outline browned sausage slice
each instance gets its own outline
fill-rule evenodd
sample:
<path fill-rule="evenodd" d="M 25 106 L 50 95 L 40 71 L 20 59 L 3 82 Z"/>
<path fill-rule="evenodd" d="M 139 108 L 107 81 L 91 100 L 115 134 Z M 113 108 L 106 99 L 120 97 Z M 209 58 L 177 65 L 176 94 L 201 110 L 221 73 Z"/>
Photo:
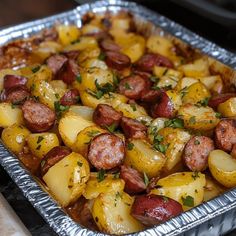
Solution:
<path fill-rule="evenodd" d="M 53 74 L 56 75 L 62 68 L 67 61 L 68 60 L 65 56 L 57 54 L 55 55 L 54 55 L 48 58 L 46 62 L 48 67 L 52 70 Z"/>
<path fill-rule="evenodd" d="M 118 92 L 122 94 L 131 99 L 135 99 L 136 100 L 141 98 L 142 94 L 147 88 L 147 84 L 145 79 L 138 75 L 132 75 L 121 80 L 121 81 L 118 87 Z"/>
<path fill-rule="evenodd" d="M 78 90 L 74 89 L 70 89 L 70 90 L 66 92 L 60 100 L 60 104 L 64 106 L 70 106 L 76 104 L 78 102 L 79 94 Z"/>
<path fill-rule="evenodd" d="M 208 164 L 208 156 L 210 152 L 214 150 L 214 144 L 213 140 L 207 137 L 203 136 L 193 136 L 187 143 L 184 150 L 183 157 L 185 163 L 190 170 L 195 171 L 203 171 L 207 168 Z"/>
<path fill-rule="evenodd" d="M 13 88 L 16 87 L 24 85 L 26 85 L 27 81 L 27 78 L 21 76 L 13 75 L 5 75 L 4 78 L 3 86 L 5 90 L 8 90 Z"/>
<path fill-rule="evenodd" d="M 146 186 L 144 182 L 142 174 L 137 171 L 137 170 L 125 165 L 122 165 L 121 167 L 120 174 L 120 178 L 124 180 L 125 182 L 125 191 L 130 194 L 133 194 L 143 192 L 146 188 Z"/>
<path fill-rule="evenodd" d="M 128 138 L 136 138 L 134 139 L 144 138 L 146 137 L 147 127 L 140 122 L 130 118 L 126 117 L 122 117 L 121 122 L 121 127 L 127 139 Z"/>
<path fill-rule="evenodd" d="M 76 61 L 80 53 L 80 51 L 78 50 L 70 50 L 72 51 L 63 52 L 63 56 L 64 55 L 69 59 Z"/>
<path fill-rule="evenodd" d="M 155 90 L 149 89 L 149 90 L 142 92 L 141 99 L 141 101 L 154 104 L 155 102 L 156 104 L 162 94 L 162 90 Z"/>
<path fill-rule="evenodd" d="M 220 149 L 225 150 L 223 151 L 230 152 L 232 149 L 234 144 L 236 144 L 236 120 L 234 119 L 222 119 L 218 124 L 215 129 L 215 140 L 216 146 Z"/>
<path fill-rule="evenodd" d="M 159 224 L 168 220 L 171 218 L 176 216 L 182 213 L 183 211 L 182 207 L 180 203 L 168 197 L 151 194 L 152 195 L 148 195 L 136 196 L 136 197 L 131 210 L 131 215 L 141 222 L 145 225 L 149 226 L 153 226 Z"/>
<path fill-rule="evenodd" d="M 76 78 L 79 74 L 79 67 L 75 61 L 73 60 L 68 60 L 64 65 L 62 69 L 58 74 L 57 79 L 61 79 L 62 80 L 67 84 L 72 84 L 76 79 Z"/>
<path fill-rule="evenodd" d="M 103 133 L 105 134 L 96 135 L 98 136 L 94 137 L 90 144 L 88 154 L 88 158 L 92 165 L 98 169 L 102 169 L 107 170 L 114 168 L 121 165 L 124 159 L 125 147 L 123 142 L 122 139 L 117 136 L 113 134 L 107 133 Z"/>
<path fill-rule="evenodd" d="M 25 87 L 27 86 L 20 86 L 13 88 L 7 91 L 5 101 L 9 102 L 13 104 L 22 104 L 30 95 L 30 94 L 27 88 Z"/>
<path fill-rule="evenodd" d="M 127 56 L 119 52 L 113 51 L 107 51 L 105 61 L 108 66 L 114 69 L 118 70 L 122 70 L 130 66 L 131 62 L 130 58 Z"/>
<path fill-rule="evenodd" d="M 53 125 L 56 118 L 55 112 L 45 105 L 34 101 L 32 100 L 28 100 L 22 105 L 23 116 L 25 120 L 26 126 L 33 132 L 43 132 L 49 130 Z"/>
<path fill-rule="evenodd" d="M 236 93 L 226 93 L 224 94 L 220 94 L 213 97 L 209 100 L 208 105 L 209 106 L 215 109 L 217 108 L 219 104 L 224 102 L 233 97 L 236 97 Z"/>
<path fill-rule="evenodd" d="M 120 51 L 120 46 L 119 46 L 113 41 L 109 39 L 104 39 L 106 40 L 102 40 L 100 43 L 100 47 L 105 51 Z"/>
<path fill-rule="evenodd" d="M 169 118 L 173 118 L 175 115 L 175 111 L 174 106 L 171 100 L 168 96 L 165 91 L 161 91 L 161 93 L 159 97 L 159 99 L 156 104 L 152 105 L 151 108 L 151 116 L 154 118 L 160 117 Z"/>
<path fill-rule="evenodd" d="M 108 105 L 104 104 L 99 104 L 96 108 L 93 114 L 93 121 L 98 125 L 102 127 L 106 127 L 112 125 L 114 125 L 115 127 L 119 127 L 118 126 L 122 117 L 122 113 L 117 111 L 112 107 Z"/>
<path fill-rule="evenodd" d="M 68 147 L 62 146 L 57 146 L 53 148 L 45 155 L 45 156 L 41 162 L 41 175 L 44 176 L 50 168 L 58 162 L 63 159 L 63 158 L 71 153 L 71 151 Z"/>

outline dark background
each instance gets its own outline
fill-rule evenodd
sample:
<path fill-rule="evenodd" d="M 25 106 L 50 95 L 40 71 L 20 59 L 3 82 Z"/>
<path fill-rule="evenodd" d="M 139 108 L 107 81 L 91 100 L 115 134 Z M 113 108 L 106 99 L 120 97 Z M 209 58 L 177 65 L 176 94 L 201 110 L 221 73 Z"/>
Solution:
<path fill-rule="evenodd" d="M 225 27 L 206 18 L 194 13 L 193 11 L 185 9 L 168 0 L 138 0 L 136 1 L 156 11 L 181 24 L 204 37 L 207 38 L 225 48 L 232 51 L 236 51 L 236 30 Z M 30 0 L 0 0 L 0 28 L 1 28 L 36 19 L 69 10 L 77 6 L 77 2 L 70 0 L 40 0 L 36 1 Z M 0 190 L 26 226 L 34 236 L 53 236 L 54 234 L 30 204 L 23 196 L 18 188 L 10 179 L 4 170 L 0 166 Z M 230 234 L 231 236 L 236 235 L 236 231 Z"/>

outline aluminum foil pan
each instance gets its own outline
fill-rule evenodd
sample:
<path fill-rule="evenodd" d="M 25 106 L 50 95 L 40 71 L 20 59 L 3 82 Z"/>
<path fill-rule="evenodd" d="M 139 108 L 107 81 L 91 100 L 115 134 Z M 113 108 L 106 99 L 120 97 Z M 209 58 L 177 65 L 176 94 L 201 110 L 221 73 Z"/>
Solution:
<path fill-rule="evenodd" d="M 81 27 L 81 16 L 90 11 L 101 13 L 107 10 L 114 12 L 121 10 L 127 10 L 138 16 L 138 18 L 150 21 L 161 28 L 165 31 L 182 40 L 206 54 L 233 68 L 236 68 L 236 55 L 227 51 L 195 34 L 176 23 L 154 12 L 134 3 L 117 0 L 101 1 L 82 5 L 73 10 L 57 15 L 8 28 L 0 31 L 0 45 L 2 45 L 16 39 L 27 37 L 38 32 L 43 29 L 51 26 L 58 21 L 65 23 L 74 23 Z M 236 189 L 233 189 L 212 200 L 202 204 L 168 221 L 153 228 L 132 235 L 146 236 L 147 235 L 166 235 L 170 236 L 175 235 L 205 235 L 210 236 L 221 235 L 235 228 L 236 228 Z M 19 187 L 25 196 L 53 229 L 57 233 L 64 236 L 68 235 L 72 236 L 77 235 L 82 235 L 86 236 L 93 235 L 104 235 L 104 234 L 92 231 L 82 227 L 71 219 L 59 206 L 42 187 L 36 179 L 23 167 L 18 159 L 4 147 L 0 141 L 0 163 Z"/>

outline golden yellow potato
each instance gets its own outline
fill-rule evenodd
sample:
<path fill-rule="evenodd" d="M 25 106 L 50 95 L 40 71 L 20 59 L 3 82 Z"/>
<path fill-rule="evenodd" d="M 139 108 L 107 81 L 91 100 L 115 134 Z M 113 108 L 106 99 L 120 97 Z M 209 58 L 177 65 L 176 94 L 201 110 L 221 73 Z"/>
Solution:
<path fill-rule="evenodd" d="M 97 25 L 89 23 L 90 24 L 87 24 L 83 25 L 82 30 L 81 28 L 81 33 L 84 35 L 89 34 L 98 33 L 102 31 L 102 27 L 99 27 L 99 25 Z"/>
<path fill-rule="evenodd" d="M 93 67 L 102 69 L 103 70 L 107 70 L 108 68 L 105 62 L 96 58 L 91 58 L 93 59 L 89 59 L 84 62 L 83 65 L 85 68 L 93 68 Z"/>
<path fill-rule="evenodd" d="M 14 124 L 20 125 L 24 123 L 23 120 L 22 110 L 19 108 L 14 106 L 9 103 L 7 103 L 3 102 L 5 103 L 0 103 L 0 127 L 5 128 L 10 126 Z"/>
<path fill-rule="evenodd" d="M 48 187 L 51 193 L 60 204 L 64 207 L 77 200 L 82 194 L 89 178 L 90 172 L 89 164 L 85 158 L 79 154 L 73 152 L 68 155 L 51 167 L 48 171 L 43 177 L 43 179 Z"/>
<path fill-rule="evenodd" d="M 21 75 L 20 71 L 15 70 L 11 69 L 4 69 L 0 70 L 0 91 L 3 90 L 3 84 L 5 75 Z"/>
<path fill-rule="evenodd" d="M 148 137 L 150 142 L 153 143 L 154 137 L 155 136 L 157 135 L 158 131 L 165 127 L 165 122 L 169 120 L 166 118 L 157 118 L 155 119 L 151 122 L 151 123 L 148 128 Z"/>
<path fill-rule="evenodd" d="M 144 172 L 146 173 L 148 177 L 154 177 L 158 176 L 158 175 L 162 169 L 166 161 L 166 159 L 164 155 L 160 152 L 154 149 L 153 148 L 149 143 L 144 140 L 138 139 L 132 139 L 131 138 L 130 143 L 132 143 L 131 148 L 127 148 L 126 152 L 125 163 L 126 164 L 133 167 L 134 168 L 142 173 Z"/>
<path fill-rule="evenodd" d="M 58 129 L 61 137 L 64 143 L 69 147 L 73 147 L 74 142 L 75 143 L 78 133 L 88 126 L 94 125 L 94 123 L 83 118 L 83 117 L 76 114 L 72 112 L 68 112 L 60 119 Z"/>
<path fill-rule="evenodd" d="M 182 205 L 184 210 L 188 210 L 202 203 L 204 195 L 204 187 L 206 183 L 205 176 L 205 175 L 199 172 L 178 172 L 180 173 L 175 173 L 168 176 L 157 181 L 156 186 L 159 186 L 151 191 L 152 194 L 167 196 L 177 201 Z"/>
<path fill-rule="evenodd" d="M 77 152 L 86 157 L 87 155 L 88 147 L 92 139 L 96 136 L 102 133 L 108 132 L 107 131 L 102 129 L 99 127 L 95 125 L 84 128 L 82 131 L 81 130 L 78 134 L 75 142 L 73 145 L 72 149 L 76 152 Z"/>
<path fill-rule="evenodd" d="M 220 75 L 213 75 L 215 76 L 210 76 L 199 78 L 200 82 L 204 84 L 208 89 L 209 90 L 214 93 L 218 94 L 222 92 L 223 86 L 223 82 Z"/>
<path fill-rule="evenodd" d="M 178 81 L 180 79 L 183 77 L 183 72 L 169 68 L 165 67 L 158 66 L 154 66 L 153 70 L 153 74 L 159 78 L 165 75 L 166 76 L 174 79 Z"/>
<path fill-rule="evenodd" d="M 199 80 L 195 78 L 188 77 L 185 77 L 181 78 L 178 82 L 177 86 L 174 88 L 178 91 L 182 91 L 180 90 L 184 91 L 182 93 L 183 96 L 185 94 L 188 87 L 198 82 L 199 82 Z"/>
<path fill-rule="evenodd" d="M 122 30 L 124 32 L 129 30 L 130 26 L 130 18 L 126 17 L 116 16 L 118 17 L 112 17 L 111 22 L 112 23 L 111 28 L 118 31 Z"/>
<path fill-rule="evenodd" d="M 191 85 L 186 89 L 186 93 L 184 95 L 182 99 L 183 103 L 190 103 L 195 104 L 204 100 L 205 99 L 210 97 L 211 95 L 209 91 L 208 90 L 205 85 L 200 82 L 198 82 Z"/>
<path fill-rule="evenodd" d="M 178 116 L 182 118 L 184 121 L 184 125 L 187 129 L 188 128 L 201 131 L 205 131 L 213 129 L 218 124 L 219 120 L 218 116 L 217 115 L 212 108 L 208 107 L 199 107 L 192 104 L 183 104 L 185 105 L 181 106 L 178 112 Z"/>
<path fill-rule="evenodd" d="M 79 39 L 79 35 L 80 37 L 80 32 L 77 26 L 73 25 L 58 25 L 56 28 L 56 29 L 58 33 L 60 43 L 64 44 L 62 45 L 67 45 L 72 43 Z"/>
<path fill-rule="evenodd" d="M 219 104 L 217 108 L 217 111 L 220 112 L 223 117 L 236 117 L 236 97 L 232 97 L 234 98 L 231 98 L 224 102 Z"/>
<path fill-rule="evenodd" d="M 8 127 L 3 130 L 2 133 L 1 137 L 3 142 L 7 147 L 9 149 L 14 153 L 17 154 L 22 151 L 25 144 L 25 141 L 27 137 L 30 133 L 30 131 L 26 128 L 25 127 L 20 125 L 15 124 L 13 125 Z"/>
<path fill-rule="evenodd" d="M 204 187 L 204 199 L 202 199 L 206 202 L 218 196 L 226 190 L 216 182 L 212 177 L 206 176 L 206 185 Z"/>
<path fill-rule="evenodd" d="M 201 58 L 197 60 L 196 60 L 192 63 L 183 65 L 178 68 L 179 70 L 183 72 L 185 76 L 190 77 L 198 78 L 201 77 L 205 77 L 210 75 L 209 68 L 209 64 L 207 58 Z"/>
<path fill-rule="evenodd" d="M 159 80 L 156 86 L 160 88 L 170 87 L 171 88 L 175 88 L 178 82 L 178 80 L 176 78 L 167 76 L 162 76 Z"/>
<path fill-rule="evenodd" d="M 67 85 L 61 80 L 53 80 L 48 83 L 52 86 L 52 87 L 55 93 L 56 97 L 57 97 L 61 98 L 65 93 L 67 90 Z"/>
<path fill-rule="evenodd" d="M 58 95 L 53 88 L 50 83 L 47 82 L 43 80 L 39 81 L 35 81 L 33 85 L 32 87 L 31 85 L 31 91 L 32 95 L 38 97 L 40 102 L 47 106 L 51 109 L 54 110 L 54 103 L 59 99 Z"/>
<path fill-rule="evenodd" d="M 85 49 L 82 51 L 80 53 L 77 60 L 79 64 L 82 64 L 86 62 L 84 61 L 91 59 L 96 58 L 100 55 L 101 51 L 99 47 L 95 46 L 97 47 L 90 47 L 86 49 Z"/>
<path fill-rule="evenodd" d="M 94 204 L 92 210 L 92 214 L 95 221 L 97 225 L 100 230 L 106 233 L 119 235 L 124 234 L 137 232 L 143 230 L 144 227 L 136 219 L 132 217 L 130 213 L 131 209 L 134 199 L 130 196 L 124 192 L 120 191 L 111 191 L 113 192 L 102 193 L 94 200 Z"/>
<path fill-rule="evenodd" d="M 144 116 L 148 117 L 148 115 L 145 109 L 141 106 L 135 103 L 129 104 L 124 103 L 120 103 L 116 108 L 115 106 L 115 109 L 121 112 L 123 112 L 123 115 L 130 118 L 135 119 L 139 119 L 137 118 L 142 117 Z"/>
<path fill-rule="evenodd" d="M 185 145 L 189 140 L 191 136 L 188 132 L 182 129 L 178 128 L 167 127 L 162 129 L 157 133 L 164 139 L 159 143 L 162 145 L 167 145 L 167 150 L 166 148 L 165 156 L 167 159 L 163 168 L 164 171 L 167 172 L 171 171 L 177 164 L 181 162 L 181 158 Z"/>
<path fill-rule="evenodd" d="M 43 158 L 47 153 L 49 151 L 54 147 L 57 146 L 59 146 L 59 140 L 56 134 L 54 133 L 45 132 L 43 133 L 36 133 L 28 135 L 27 140 L 26 139 L 29 148 L 33 155 L 34 155 L 39 158 Z"/>
<path fill-rule="evenodd" d="M 69 111 L 74 113 L 82 117 L 86 120 L 91 121 L 93 121 L 93 117 L 94 109 L 90 107 L 86 106 L 78 105 L 72 105 L 71 107 L 70 105 Z"/>
<path fill-rule="evenodd" d="M 182 104 L 181 95 L 177 92 L 174 90 L 170 90 L 166 91 L 166 93 L 170 99 L 173 105 L 175 111 L 179 111 L 178 110 Z"/>
<path fill-rule="evenodd" d="M 28 79 L 27 84 L 28 90 L 29 88 L 32 92 L 35 89 L 34 84 L 39 81 L 43 81 L 47 82 L 51 81 L 53 76 L 52 72 L 49 67 L 45 66 L 47 65 L 44 65 L 40 66 L 39 70 L 31 75 Z"/>
<path fill-rule="evenodd" d="M 221 150 L 213 150 L 209 155 L 208 162 L 209 168 L 212 175 L 219 183 L 226 187 L 231 188 L 236 186 L 236 160 L 231 157 L 230 155 L 225 152 Z"/>
<path fill-rule="evenodd" d="M 73 44 L 67 45 L 64 49 L 65 52 L 74 51 L 74 50 L 77 51 L 82 51 L 88 48 L 98 47 L 98 45 L 96 39 L 93 37 L 85 36 L 83 36 L 79 38 L 78 42 L 77 42 Z"/>
<path fill-rule="evenodd" d="M 124 190 L 125 183 L 123 179 L 117 178 L 119 179 L 115 179 L 113 175 L 109 174 L 106 175 L 104 180 L 102 180 L 102 181 L 98 179 L 98 173 L 91 173 L 90 177 L 86 185 L 83 195 L 86 199 L 93 199 L 99 196 L 99 194 L 114 191 L 119 192 Z"/>

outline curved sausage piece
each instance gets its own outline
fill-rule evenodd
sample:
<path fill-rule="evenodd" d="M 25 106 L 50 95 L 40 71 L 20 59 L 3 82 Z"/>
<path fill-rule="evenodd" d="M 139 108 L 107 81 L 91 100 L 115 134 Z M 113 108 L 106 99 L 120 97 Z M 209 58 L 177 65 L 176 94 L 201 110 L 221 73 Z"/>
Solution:
<path fill-rule="evenodd" d="M 146 138 L 147 127 L 140 122 L 130 118 L 126 117 L 122 117 L 121 122 L 121 127 L 127 139 L 128 138 L 133 138 L 137 139 L 142 138 Z"/>
<path fill-rule="evenodd" d="M 151 106 L 151 116 L 154 118 L 160 117 L 169 118 L 173 118 L 175 115 L 175 111 L 174 106 L 171 100 L 168 96 L 165 91 L 161 91 L 161 93 L 157 102 L 157 103 Z"/>
<path fill-rule="evenodd" d="M 142 94 L 147 88 L 147 84 L 145 79 L 138 75 L 131 75 L 121 80 L 118 87 L 118 92 L 122 94 L 131 99 L 136 99 L 134 100 L 140 99 Z"/>
<path fill-rule="evenodd" d="M 139 70 L 147 72 L 152 72 L 153 69 L 155 65 L 157 66 L 161 66 L 165 67 L 172 68 L 174 67 L 173 63 L 167 58 L 159 54 L 148 53 L 148 54 L 143 55 L 138 61 L 136 64 L 136 68 Z"/>
<path fill-rule="evenodd" d="M 19 86 L 26 85 L 27 81 L 27 78 L 21 76 L 13 75 L 5 75 L 4 77 L 3 88 L 6 90 L 8 90 Z"/>
<path fill-rule="evenodd" d="M 114 69 L 118 70 L 122 70 L 130 66 L 131 62 L 130 58 L 127 56 L 119 52 L 113 51 L 107 51 L 105 61 L 108 66 Z"/>
<path fill-rule="evenodd" d="M 122 113 L 117 111 L 112 107 L 106 104 L 99 104 L 96 108 L 93 114 L 93 121 L 98 125 L 102 127 L 110 126 L 111 125 L 115 125 L 115 127 L 119 127 L 118 126 L 122 117 Z"/>
<path fill-rule="evenodd" d="M 136 196 L 136 197 L 131 209 L 131 215 L 141 222 L 145 225 L 149 226 L 153 226 L 159 224 L 168 220 L 171 218 L 176 216 L 182 213 L 183 211 L 182 207 L 180 203 L 168 197 L 151 194 L 152 195 L 148 195 Z"/>
<path fill-rule="evenodd" d="M 210 152 L 214 150 L 214 144 L 213 140 L 207 137 L 203 136 L 193 136 L 187 143 L 184 150 L 183 154 L 183 158 L 185 163 L 190 170 L 195 171 L 203 171 L 207 168 L 208 164 L 208 156 Z"/>
<path fill-rule="evenodd" d="M 116 52 L 120 51 L 120 46 L 118 45 L 113 41 L 109 39 L 105 39 L 104 41 L 103 39 L 100 43 L 100 47 L 105 51 L 116 51 Z"/>
<path fill-rule="evenodd" d="M 107 170 L 114 168 L 121 165 L 124 159 L 125 147 L 123 142 L 122 139 L 117 136 L 113 134 L 108 133 L 104 133 L 104 134 L 97 135 L 97 136 L 93 138 L 89 146 L 88 154 L 88 158 L 92 165 L 98 169 L 102 169 Z"/>
<path fill-rule="evenodd" d="M 150 73 L 144 71 L 134 70 L 133 73 L 142 77 L 147 80 L 148 79 L 150 79 L 151 75 Z"/>
<path fill-rule="evenodd" d="M 130 194 L 133 194 L 143 192 L 146 188 L 142 174 L 137 171 L 137 170 L 132 168 L 128 166 L 122 165 L 121 167 L 120 174 L 120 178 L 124 180 L 125 182 L 125 191 Z"/>
<path fill-rule="evenodd" d="M 49 130 L 53 125 L 55 121 L 56 117 L 55 112 L 45 105 L 34 101 L 32 100 L 28 100 L 22 105 L 23 116 L 25 120 L 26 126 L 33 132 L 43 132 Z"/>
<path fill-rule="evenodd" d="M 68 59 L 75 60 L 76 61 L 80 53 L 80 51 L 78 50 L 70 50 L 72 51 L 63 52 L 63 56 L 64 54 Z"/>
<path fill-rule="evenodd" d="M 64 65 L 68 60 L 64 55 L 61 55 L 57 54 L 52 56 L 51 56 L 47 59 L 46 63 L 48 67 L 52 70 L 53 74 L 55 75 L 61 70 Z"/>
<path fill-rule="evenodd" d="M 25 87 L 27 86 L 20 86 L 13 88 L 9 90 L 6 94 L 5 102 L 6 101 L 16 105 L 22 104 L 30 95 L 30 94 L 27 88 Z"/>
<path fill-rule="evenodd" d="M 57 146 L 53 148 L 46 154 L 41 162 L 41 176 L 44 176 L 51 167 L 61 160 L 66 156 L 70 154 L 71 152 L 71 151 L 68 147 L 62 146 Z"/>
<path fill-rule="evenodd" d="M 79 67 L 75 61 L 73 60 L 68 60 L 64 65 L 60 72 L 58 73 L 57 78 L 57 79 L 62 80 L 67 84 L 71 84 L 75 81 L 77 76 L 80 74 L 79 71 Z"/>
<path fill-rule="evenodd" d="M 233 97 L 236 97 L 236 93 L 226 93 L 224 94 L 220 94 L 213 97 L 212 96 L 208 103 L 208 106 L 212 107 L 213 109 L 217 109 L 217 108 L 219 104 L 224 102 Z"/>
<path fill-rule="evenodd" d="M 215 140 L 216 146 L 220 149 L 225 150 L 223 151 L 230 152 L 232 149 L 234 144 L 236 144 L 236 120 L 234 119 L 222 119 L 217 125 L 215 129 Z"/>
<path fill-rule="evenodd" d="M 70 89 L 70 90 L 66 92 L 60 100 L 60 104 L 64 106 L 70 106 L 76 104 L 78 101 L 79 94 L 78 90 L 74 89 Z"/>
<path fill-rule="evenodd" d="M 148 90 L 143 92 L 141 96 L 141 101 L 154 104 L 155 103 L 157 103 L 159 99 L 162 94 L 162 90 L 154 90 L 150 89 Z"/>

